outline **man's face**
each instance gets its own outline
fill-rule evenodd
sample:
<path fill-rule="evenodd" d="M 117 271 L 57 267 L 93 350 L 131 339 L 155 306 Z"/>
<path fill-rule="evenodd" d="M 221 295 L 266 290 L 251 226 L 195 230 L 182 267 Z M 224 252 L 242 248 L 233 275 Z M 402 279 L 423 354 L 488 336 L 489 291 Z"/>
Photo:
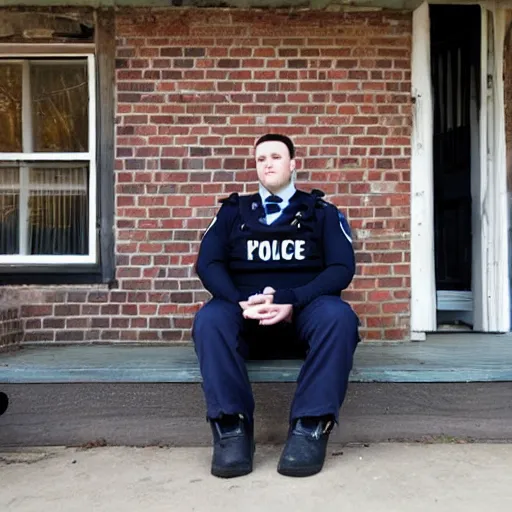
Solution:
<path fill-rule="evenodd" d="M 283 142 L 277 141 L 267 141 L 257 145 L 255 153 L 258 178 L 261 184 L 272 193 L 276 193 L 290 183 L 291 179 L 292 173 L 295 168 L 295 160 L 290 158 L 288 147 Z"/>

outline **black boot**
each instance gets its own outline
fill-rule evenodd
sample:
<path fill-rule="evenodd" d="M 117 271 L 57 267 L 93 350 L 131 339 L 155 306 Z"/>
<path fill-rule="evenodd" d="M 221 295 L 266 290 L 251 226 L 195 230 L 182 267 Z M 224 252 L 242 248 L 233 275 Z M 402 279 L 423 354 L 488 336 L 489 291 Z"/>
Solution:
<path fill-rule="evenodd" d="M 322 417 L 310 417 L 300 418 L 294 422 L 290 429 L 287 441 L 282 453 L 277 469 L 280 474 L 287 476 L 300 477 L 311 476 L 321 471 L 324 463 L 329 435 L 334 425 L 334 421 L 332 417 L 328 416 Z"/>
<path fill-rule="evenodd" d="M 252 471 L 253 465 L 254 443 L 252 424 L 245 419 L 242 415 L 225 415 L 217 419 L 210 419 L 213 436 L 214 445 L 211 472 L 215 476 L 225 478 L 237 477 L 248 474 Z"/>

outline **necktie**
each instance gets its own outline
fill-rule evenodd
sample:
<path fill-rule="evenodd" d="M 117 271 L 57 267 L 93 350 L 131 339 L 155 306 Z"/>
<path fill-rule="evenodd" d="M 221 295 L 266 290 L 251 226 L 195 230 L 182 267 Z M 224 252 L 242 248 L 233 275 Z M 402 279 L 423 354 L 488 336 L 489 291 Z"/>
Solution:
<path fill-rule="evenodd" d="M 281 209 L 278 203 L 282 203 L 282 198 L 279 198 L 281 197 L 275 195 L 271 195 L 266 199 L 265 210 L 265 211 L 267 215 L 277 213 L 281 211 Z"/>

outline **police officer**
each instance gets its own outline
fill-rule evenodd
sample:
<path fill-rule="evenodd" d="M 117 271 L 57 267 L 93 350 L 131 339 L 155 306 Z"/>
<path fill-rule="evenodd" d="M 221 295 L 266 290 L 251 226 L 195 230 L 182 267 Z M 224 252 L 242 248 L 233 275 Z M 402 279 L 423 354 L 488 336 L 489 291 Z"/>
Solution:
<path fill-rule="evenodd" d="M 255 148 L 259 193 L 248 195 L 233 194 L 226 199 L 203 236 L 196 265 L 197 274 L 213 298 L 198 311 L 194 321 L 193 338 L 202 376 L 208 419 L 212 429 L 214 446 L 211 471 L 213 475 L 228 478 L 252 472 L 254 447 L 253 424 L 254 402 L 245 362 L 248 357 L 261 357 L 264 352 L 279 353 L 280 349 L 304 349 L 305 360 L 299 375 L 294 399 L 291 406 L 288 438 L 278 465 L 278 473 L 289 476 L 308 476 L 319 472 L 323 467 L 328 439 L 344 399 L 354 354 L 358 341 L 358 319 L 350 306 L 340 298 L 341 291 L 349 285 L 356 270 L 350 230 L 345 219 L 335 206 L 323 200 L 320 190 L 308 193 L 296 189 L 292 178 L 296 167 L 294 145 L 287 136 L 268 133 L 257 141 Z"/>

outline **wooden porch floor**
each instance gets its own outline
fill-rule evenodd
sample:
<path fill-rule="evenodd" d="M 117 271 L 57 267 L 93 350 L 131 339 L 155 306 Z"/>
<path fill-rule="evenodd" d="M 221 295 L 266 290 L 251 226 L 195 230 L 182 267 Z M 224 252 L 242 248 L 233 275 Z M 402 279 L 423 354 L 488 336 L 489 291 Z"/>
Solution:
<path fill-rule="evenodd" d="M 27 346 L 16 352 L 0 354 L 0 384 L 100 382 L 115 383 L 189 383 L 202 381 L 193 347 L 187 346 L 73 345 L 69 346 Z M 429 336 L 425 342 L 393 343 L 362 343 L 358 348 L 351 377 L 351 382 L 406 382 L 410 383 L 429 382 L 485 382 L 512 381 L 512 334 L 496 335 L 469 333 L 444 333 Z M 295 382 L 300 368 L 301 361 L 251 361 L 248 365 L 251 382 Z"/>

